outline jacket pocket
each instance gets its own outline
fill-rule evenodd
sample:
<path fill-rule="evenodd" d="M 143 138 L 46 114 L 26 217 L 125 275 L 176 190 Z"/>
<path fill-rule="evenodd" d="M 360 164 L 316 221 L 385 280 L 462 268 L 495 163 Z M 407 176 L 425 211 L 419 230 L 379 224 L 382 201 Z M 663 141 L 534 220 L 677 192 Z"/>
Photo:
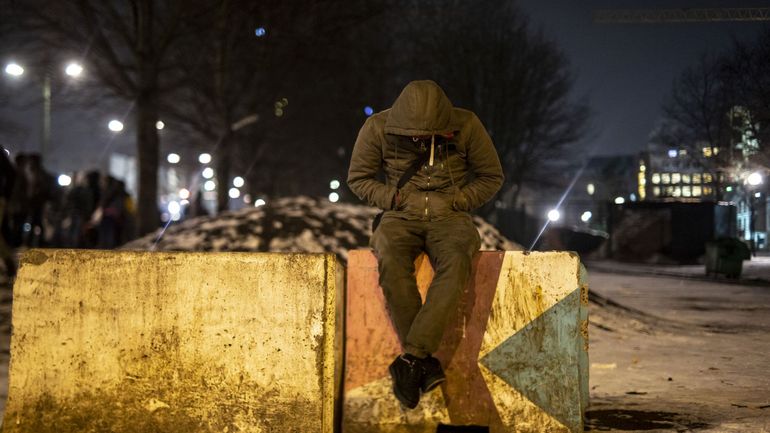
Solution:
<path fill-rule="evenodd" d="M 431 191 L 429 194 L 429 203 L 430 213 L 432 217 L 439 218 L 445 217 L 450 215 L 455 211 L 453 208 L 453 198 L 452 194 L 438 191 Z"/>
<path fill-rule="evenodd" d="M 456 189 L 453 197 L 452 208 L 455 210 L 463 212 L 467 212 L 471 210 L 470 202 L 469 202 L 467 197 L 459 188 Z"/>

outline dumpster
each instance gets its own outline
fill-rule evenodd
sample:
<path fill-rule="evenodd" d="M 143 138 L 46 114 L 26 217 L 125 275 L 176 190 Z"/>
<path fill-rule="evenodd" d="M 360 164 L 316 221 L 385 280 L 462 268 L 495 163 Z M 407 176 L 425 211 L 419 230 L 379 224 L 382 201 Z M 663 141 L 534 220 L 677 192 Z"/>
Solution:
<path fill-rule="evenodd" d="M 751 259 L 750 251 L 747 245 L 739 239 L 735 238 L 721 238 L 706 243 L 706 275 L 712 275 L 723 274 L 730 278 L 739 278 L 742 271 L 742 266 L 743 260 Z"/>

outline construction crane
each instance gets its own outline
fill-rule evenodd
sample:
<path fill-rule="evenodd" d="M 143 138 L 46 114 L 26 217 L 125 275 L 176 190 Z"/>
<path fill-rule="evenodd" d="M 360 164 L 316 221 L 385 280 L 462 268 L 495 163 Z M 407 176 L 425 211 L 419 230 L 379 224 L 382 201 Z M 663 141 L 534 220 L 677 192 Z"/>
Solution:
<path fill-rule="evenodd" d="M 644 24 L 703 22 L 748 21 L 770 21 L 770 6 L 761 8 L 703 8 L 681 9 L 639 9 L 617 10 L 598 10 L 593 13 L 593 22 L 599 24 L 614 24 L 621 23 Z"/>

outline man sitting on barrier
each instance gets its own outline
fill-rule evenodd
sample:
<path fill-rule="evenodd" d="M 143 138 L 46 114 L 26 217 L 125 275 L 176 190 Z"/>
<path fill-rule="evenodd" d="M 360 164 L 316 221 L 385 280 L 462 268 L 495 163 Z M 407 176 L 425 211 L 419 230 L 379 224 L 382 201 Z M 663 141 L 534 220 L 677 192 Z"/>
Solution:
<path fill-rule="evenodd" d="M 477 116 L 470 111 L 454 107 L 440 87 L 432 81 L 413 81 L 406 86 L 391 108 L 370 116 L 361 128 L 352 153 L 347 182 L 352 191 L 360 198 L 383 210 L 375 219 L 370 243 L 377 257 L 380 279 L 390 315 L 404 352 L 389 367 L 396 398 L 406 407 L 413 408 L 419 403 L 420 395 L 433 389 L 445 380 L 441 364 L 432 355 L 438 348 L 448 318 L 456 308 L 459 298 L 470 275 L 472 257 L 480 246 L 480 238 L 468 212 L 490 200 L 503 182 L 502 169 L 493 143 Z M 426 252 L 436 272 L 423 305 L 416 282 L 414 261 L 422 251 Z M 381 166 L 385 173 L 385 183 L 376 178 Z"/>

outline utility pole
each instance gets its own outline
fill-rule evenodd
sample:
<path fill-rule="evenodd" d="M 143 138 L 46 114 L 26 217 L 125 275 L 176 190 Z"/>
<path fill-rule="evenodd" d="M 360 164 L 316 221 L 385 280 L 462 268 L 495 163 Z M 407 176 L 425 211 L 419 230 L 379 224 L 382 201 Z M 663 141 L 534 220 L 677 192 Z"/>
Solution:
<path fill-rule="evenodd" d="M 43 123 L 40 150 L 41 157 L 45 159 L 46 153 L 50 147 L 51 123 L 51 74 L 48 67 L 44 73 L 42 89 L 43 107 Z"/>

